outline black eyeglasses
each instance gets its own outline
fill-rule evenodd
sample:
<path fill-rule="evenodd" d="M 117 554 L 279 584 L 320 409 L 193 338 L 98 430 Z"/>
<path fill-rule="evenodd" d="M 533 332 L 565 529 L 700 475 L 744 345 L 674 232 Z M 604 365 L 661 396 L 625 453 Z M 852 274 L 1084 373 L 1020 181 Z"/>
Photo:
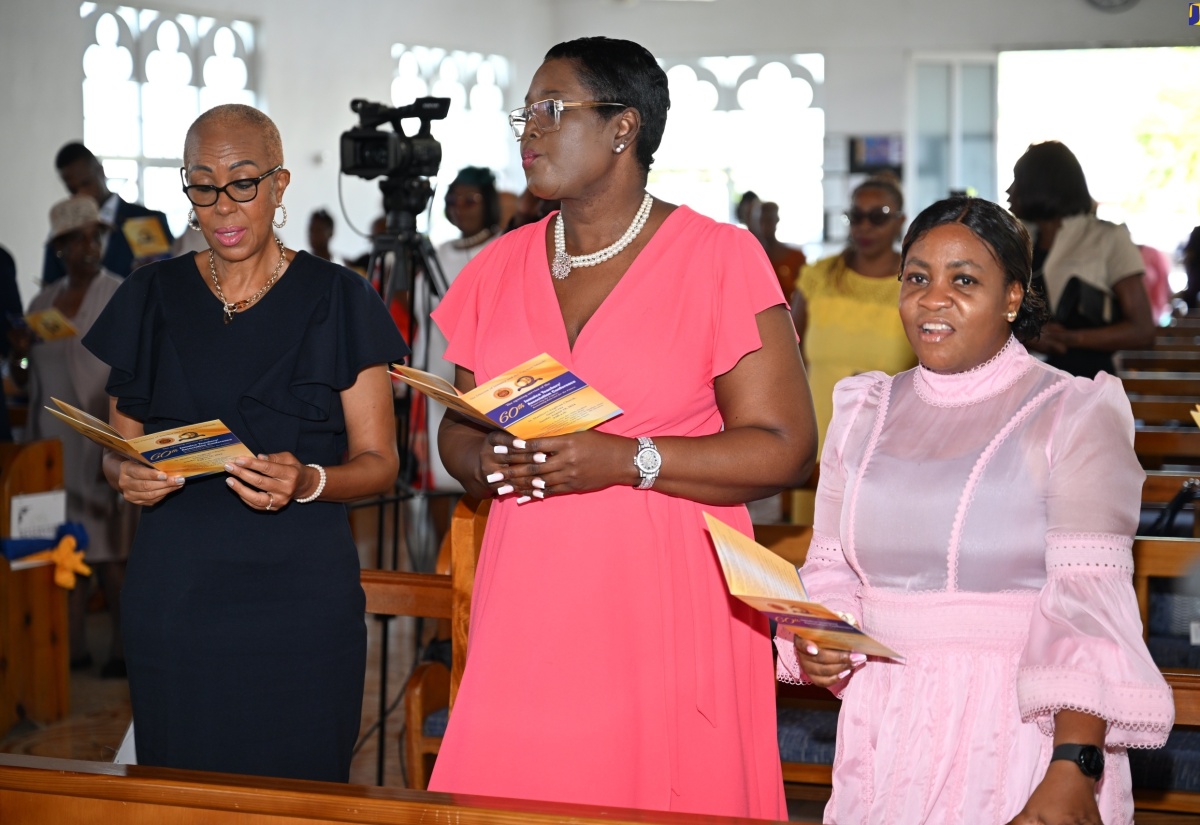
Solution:
<path fill-rule="evenodd" d="M 184 193 L 194 206 L 205 207 L 215 205 L 221 193 L 225 194 L 232 200 L 239 203 L 245 203 L 254 200 L 257 195 L 259 182 L 282 169 L 282 163 L 257 177 L 235 180 L 221 187 L 206 184 L 188 185 L 185 169 L 181 167 L 180 172 Z"/>
<path fill-rule="evenodd" d="M 843 217 L 846 223 L 852 226 L 867 220 L 871 225 L 878 227 L 885 225 L 896 216 L 888 206 L 879 206 L 866 211 L 858 208 L 853 208 L 844 213 Z"/>

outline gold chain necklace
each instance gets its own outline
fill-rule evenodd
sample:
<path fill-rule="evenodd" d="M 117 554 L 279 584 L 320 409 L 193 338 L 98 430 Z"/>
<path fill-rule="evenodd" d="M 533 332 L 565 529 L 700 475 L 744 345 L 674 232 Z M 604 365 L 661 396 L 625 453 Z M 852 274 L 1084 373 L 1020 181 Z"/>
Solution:
<path fill-rule="evenodd" d="M 234 313 L 239 312 L 249 307 L 262 297 L 274 284 L 278 279 L 286 259 L 284 243 L 277 237 L 275 239 L 280 251 L 280 258 L 271 276 L 264 285 L 253 295 L 246 299 L 231 303 L 227 301 L 223 293 L 215 268 L 215 255 L 213 250 L 209 248 L 208 262 L 211 279 L 214 285 L 216 294 L 222 304 L 226 325 L 233 320 Z"/>

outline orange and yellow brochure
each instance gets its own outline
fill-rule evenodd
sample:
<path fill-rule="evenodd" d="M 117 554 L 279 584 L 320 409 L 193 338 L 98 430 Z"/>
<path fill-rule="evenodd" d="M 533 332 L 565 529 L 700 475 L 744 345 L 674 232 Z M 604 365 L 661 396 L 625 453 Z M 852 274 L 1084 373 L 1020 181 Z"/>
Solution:
<path fill-rule="evenodd" d="M 400 365 L 393 365 L 392 374 L 409 385 L 443 404 L 488 427 L 503 430 L 518 438 L 525 439 L 561 435 L 590 429 L 622 413 L 618 407 L 548 354 L 543 353 L 462 395 L 447 381 L 424 371 Z"/>
<path fill-rule="evenodd" d="M 50 398 L 60 409 L 45 407 L 49 412 L 80 433 L 107 448 L 145 465 L 159 469 L 170 476 L 187 478 L 222 472 L 225 464 L 238 457 L 252 458 L 254 454 L 219 420 L 215 420 L 171 429 L 127 440 L 105 422 L 56 398 Z"/>
<path fill-rule="evenodd" d="M 858 652 L 873 656 L 903 661 L 904 657 L 866 634 L 833 611 L 810 600 L 796 569 L 792 564 L 708 513 L 703 513 L 730 592 L 735 597 L 777 622 L 780 627 L 821 647 Z"/>
<path fill-rule="evenodd" d="M 43 310 L 29 313 L 24 317 L 29 328 L 43 341 L 52 341 L 76 336 L 78 331 L 74 324 L 56 308 L 52 307 Z"/>

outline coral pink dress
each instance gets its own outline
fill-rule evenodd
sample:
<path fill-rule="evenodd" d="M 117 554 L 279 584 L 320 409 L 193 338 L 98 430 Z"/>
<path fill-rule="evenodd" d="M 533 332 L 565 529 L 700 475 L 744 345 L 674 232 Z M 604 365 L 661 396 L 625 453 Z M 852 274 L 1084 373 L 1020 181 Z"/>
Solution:
<path fill-rule="evenodd" d="M 1174 720 L 1171 693 L 1145 648 L 1132 585 L 1131 537 L 1137 524 L 1143 473 L 1132 450 L 1133 419 L 1120 383 L 1112 375 L 1076 379 L 1033 358 L 1012 338 L 995 359 L 970 372 L 943 376 L 919 367 L 893 377 L 874 372 L 842 380 L 835 389 L 835 411 L 823 454 L 812 544 L 801 575 L 812 597 L 860 619 L 865 630 L 907 657 L 905 664 L 873 659 L 834 688 L 842 697 L 827 823 L 1005 823 L 1019 813 L 1044 774 L 1051 754 L 1054 714 L 1061 709 L 1083 710 L 1108 720 L 1105 772 L 1098 785 L 1101 816 L 1110 825 L 1134 821 L 1126 747 L 1161 747 Z M 791 643 L 779 638 L 779 675 L 786 681 L 803 681 Z"/>
<path fill-rule="evenodd" d="M 473 595 L 468 663 L 430 783 L 431 790 L 601 805 L 786 819 L 776 729 L 770 636 L 765 619 L 729 597 L 701 515 L 706 510 L 749 534 L 752 528 L 745 506 L 710 506 L 650 490 L 616 487 L 595 492 L 555 496 L 518 506 L 511 495 L 495 501 L 490 512 Z M 702 436 L 717 433 L 723 426 L 712 382 L 761 345 L 755 314 L 785 302 L 770 264 L 751 234 L 679 207 L 668 217 L 570 347 L 547 263 L 545 233 L 548 219 L 501 237 L 466 267 L 433 315 L 449 341 L 446 359 L 473 371 L 479 384 L 545 350 L 625 410 L 598 429 L 625 436 Z"/>

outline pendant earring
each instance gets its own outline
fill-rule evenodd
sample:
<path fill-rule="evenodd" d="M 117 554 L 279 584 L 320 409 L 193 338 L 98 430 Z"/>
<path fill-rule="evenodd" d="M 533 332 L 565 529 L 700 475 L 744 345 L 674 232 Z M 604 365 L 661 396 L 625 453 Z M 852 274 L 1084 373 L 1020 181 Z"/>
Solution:
<path fill-rule="evenodd" d="M 188 226 L 193 230 L 200 231 L 201 227 L 195 214 L 194 209 L 189 209 L 187 220 Z"/>
<path fill-rule="evenodd" d="M 277 222 L 273 220 L 272 223 L 276 228 L 283 228 L 287 221 L 287 211 L 285 206 L 281 202 L 277 207 L 283 211 L 283 216 L 281 221 Z"/>

